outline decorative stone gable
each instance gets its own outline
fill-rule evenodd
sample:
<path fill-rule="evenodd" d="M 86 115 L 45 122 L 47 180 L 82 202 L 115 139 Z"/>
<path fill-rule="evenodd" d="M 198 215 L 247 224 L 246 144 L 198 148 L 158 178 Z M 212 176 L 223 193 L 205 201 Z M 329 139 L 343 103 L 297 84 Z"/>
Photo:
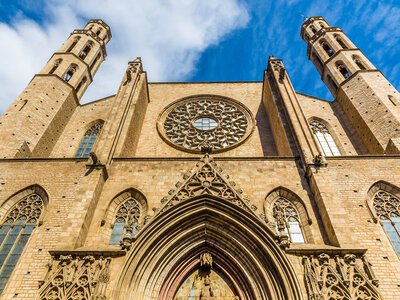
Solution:
<path fill-rule="evenodd" d="M 185 180 L 183 183 L 179 182 L 176 183 L 177 190 L 169 190 L 169 196 L 164 197 L 161 201 L 163 206 L 157 214 L 164 212 L 176 204 L 194 197 L 204 195 L 208 195 L 223 198 L 229 201 L 254 215 L 258 207 L 250 204 L 250 199 L 246 196 L 242 197 L 243 191 L 239 188 L 235 188 L 236 184 L 234 181 L 229 181 L 229 175 L 222 175 L 222 169 L 216 163 L 213 158 L 206 154 L 205 154 L 196 165 L 196 168 L 192 170 L 189 174 L 185 174 L 183 178 Z"/>

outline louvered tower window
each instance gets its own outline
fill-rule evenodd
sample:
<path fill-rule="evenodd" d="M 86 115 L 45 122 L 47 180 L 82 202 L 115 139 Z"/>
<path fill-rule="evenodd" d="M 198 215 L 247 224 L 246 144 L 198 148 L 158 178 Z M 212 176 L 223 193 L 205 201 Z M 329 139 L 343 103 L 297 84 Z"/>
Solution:
<path fill-rule="evenodd" d="M 301 221 L 297 210 L 295 206 L 291 202 L 284 198 L 280 197 L 274 202 L 273 209 L 273 215 L 276 220 L 280 217 L 282 217 L 285 223 L 285 231 L 289 237 L 291 242 L 296 243 L 304 243 L 304 238 L 301 227 Z"/>
<path fill-rule="evenodd" d="M 82 158 L 87 158 L 92 149 L 96 142 L 97 138 L 100 134 L 103 126 L 103 122 L 98 122 L 87 130 L 82 140 L 77 152 L 75 156 L 77 158 L 84 157 Z"/>
<path fill-rule="evenodd" d="M 320 122 L 314 120 L 310 123 L 310 127 L 315 138 L 321 150 L 325 156 L 339 156 L 341 155 L 339 150 L 332 137 L 332 136 L 326 126 Z"/>
<path fill-rule="evenodd" d="M 400 257 L 400 199 L 389 193 L 382 190 L 377 192 L 374 196 L 373 204 L 377 215 L 388 237 L 396 251 Z"/>
<path fill-rule="evenodd" d="M 37 224 L 44 207 L 44 201 L 38 194 L 33 193 L 18 201 L 10 210 L 0 228 L 0 294 L 2 293 L 31 235 Z"/>
<path fill-rule="evenodd" d="M 132 238 L 136 234 L 138 221 L 141 213 L 141 209 L 140 205 L 134 198 L 130 197 L 121 204 L 116 214 L 112 232 L 110 240 L 110 244 L 119 244 L 125 232 L 125 225 L 127 224 L 132 227 Z"/>

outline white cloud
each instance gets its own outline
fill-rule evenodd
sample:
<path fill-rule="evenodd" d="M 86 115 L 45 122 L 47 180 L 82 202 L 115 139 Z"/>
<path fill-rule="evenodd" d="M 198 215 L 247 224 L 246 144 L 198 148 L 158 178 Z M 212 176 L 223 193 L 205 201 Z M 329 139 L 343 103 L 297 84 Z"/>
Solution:
<path fill-rule="evenodd" d="M 49 0 L 43 9 L 49 22 L 39 25 L 33 21 L 22 17 L 10 24 L 0 23 L 0 40 L 6 41 L 0 49 L 0 111 L 4 111 L 25 87 L 35 73 L 39 72 L 53 53 L 60 47 L 73 29 L 82 28 L 90 18 L 101 18 L 111 27 L 113 38 L 107 46 L 108 56 L 96 75 L 83 100 L 85 102 L 110 95 L 116 92 L 128 62 L 140 55 L 150 81 L 183 80 L 195 70 L 196 63 L 202 52 L 209 46 L 217 43 L 232 30 L 246 26 L 249 20 L 248 11 L 236 0 L 215 0 L 211 1 L 191 0 L 177 0 L 121 1 L 101 0 L 73 1 Z"/>

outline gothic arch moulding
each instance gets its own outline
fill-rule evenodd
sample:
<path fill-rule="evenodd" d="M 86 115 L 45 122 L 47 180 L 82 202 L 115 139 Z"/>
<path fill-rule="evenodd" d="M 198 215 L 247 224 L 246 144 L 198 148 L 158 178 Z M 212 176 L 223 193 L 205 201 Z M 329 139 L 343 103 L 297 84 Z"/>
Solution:
<path fill-rule="evenodd" d="M 274 223 L 276 218 L 274 218 L 272 209 L 274 204 L 279 198 L 283 198 L 287 200 L 294 205 L 299 215 L 301 222 L 306 238 L 306 242 L 313 242 L 313 238 L 310 229 L 310 225 L 312 224 L 312 220 L 304 203 L 304 202 L 298 195 L 287 188 L 281 186 L 272 190 L 266 197 L 264 201 L 264 207 L 263 207 L 266 220 L 269 224 L 270 222 Z"/>
<path fill-rule="evenodd" d="M 158 215 L 139 232 L 126 259 L 125 265 L 118 276 L 119 280 L 113 290 L 113 299 L 130 299 L 134 297 L 145 300 L 150 299 L 172 299 L 183 281 L 198 267 L 200 254 L 209 253 L 213 256 L 215 268 L 221 271 L 231 282 L 240 299 L 301 299 L 301 294 L 294 271 L 286 256 L 274 239 L 275 235 L 266 225 L 263 221 L 250 212 L 234 205 L 230 201 L 211 195 L 200 195 L 179 203 L 162 213 Z"/>
<path fill-rule="evenodd" d="M 105 121 L 102 119 L 97 119 L 93 120 L 87 123 L 84 128 L 85 130 L 86 131 L 92 127 L 93 125 L 98 124 L 98 123 L 103 125 L 104 127 Z"/>
<path fill-rule="evenodd" d="M 39 185 L 36 184 L 29 186 L 15 193 L 3 202 L 0 207 L 0 221 L 1 223 L 11 208 L 19 201 L 25 197 L 30 195 L 32 194 L 36 194 L 40 196 L 43 201 L 44 207 L 39 219 L 38 222 L 39 226 L 43 221 L 46 213 L 46 209 L 48 205 L 49 201 L 49 198 L 47 192 Z"/>
<path fill-rule="evenodd" d="M 379 191 L 383 191 L 391 194 L 398 198 L 400 198 L 400 188 L 392 184 L 382 180 L 380 180 L 372 185 L 369 189 L 367 193 L 366 204 L 369 210 L 374 222 L 377 223 L 379 219 L 379 218 L 376 213 L 376 210 L 374 206 L 374 198 L 375 194 Z"/>

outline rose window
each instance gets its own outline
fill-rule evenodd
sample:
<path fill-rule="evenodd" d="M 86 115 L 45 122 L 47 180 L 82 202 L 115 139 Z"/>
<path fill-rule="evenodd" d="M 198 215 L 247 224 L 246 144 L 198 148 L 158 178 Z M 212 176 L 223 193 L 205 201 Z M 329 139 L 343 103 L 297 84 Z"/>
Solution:
<path fill-rule="evenodd" d="M 171 104 L 161 113 L 157 126 L 159 132 L 163 139 L 172 146 L 180 150 L 196 153 L 201 153 L 203 145 L 211 146 L 213 152 L 221 152 L 239 145 L 245 141 L 251 133 L 254 127 L 254 119 L 250 111 L 240 103 L 232 99 L 220 96 L 208 95 L 198 95 L 189 97 L 176 101 Z"/>

